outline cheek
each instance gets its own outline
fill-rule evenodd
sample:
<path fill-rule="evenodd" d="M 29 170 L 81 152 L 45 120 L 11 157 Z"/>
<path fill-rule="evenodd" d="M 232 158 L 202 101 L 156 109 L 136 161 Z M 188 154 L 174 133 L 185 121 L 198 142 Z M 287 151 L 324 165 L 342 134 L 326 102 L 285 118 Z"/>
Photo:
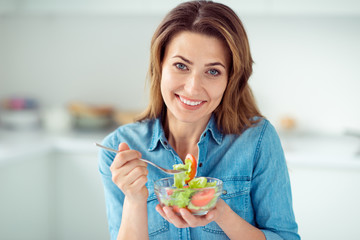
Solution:
<path fill-rule="evenodd" d="M 161 89 L 163 93 L 164 94 L 168 94 L 172 91 L 176 90 L 176 89 L 178 86 L 179 79 L 175 78 L 177 77 L 173 75 L 175 74 L 172 74 L 164 69 L 163 74 L 162 72 L 161 85 Z"/>
<path fill-rule="evenodd" d="M 162 97 L 165 102 L 167 98 L 166 96 L 167 88 L 166 81 L 165 83 L 163 78 L 161 79 L 160 88 Z"/>
<path fill-rule="evenodd" d="M 212 90 L 212 98 L 218 100 L 220 102 L 225 92 L 226 86 L 226 81 L 225 83 L 218 85 L 214 86 L 214 88 Z"/>
<path fill-rule="evenodd" d="M 161 93 L 164 99 L 165 99 L 170 95 L 173 88 L 173 81 L 171 81 L 171 75 L 170 75 L 164 70 L 162 74 L 160 86 L 161 90 Z"/>
<path fill-rule="evenodd" d="M 161 88 L 161 92 L 163 96 L 166 91 L 166 88 L 167 90 L 169 83 L 168 85 L 168 81 L 167 78 L 168 80 L 166 73 L 163 72 L 161 78 L 160 86 Z"/>

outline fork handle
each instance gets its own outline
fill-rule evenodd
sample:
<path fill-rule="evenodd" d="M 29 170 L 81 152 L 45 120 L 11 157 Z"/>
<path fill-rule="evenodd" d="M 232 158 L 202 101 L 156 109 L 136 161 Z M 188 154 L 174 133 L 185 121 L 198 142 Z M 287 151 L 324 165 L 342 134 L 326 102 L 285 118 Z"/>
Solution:
<path fill-rule="evenodd" d="M 142 158 L 138 159 L 149 164 L 159 169 L 160 170 L 169 174 L 175 174 L 183 171 L 175 170 L 171 170 L 163 168 L 148 160 L 144 159 L 140 159 Z M 119 153 L 120 152 L 114 149 L 110 148 L 109 148 L 100 144 L 96 143 L 94 144 L 99 147 L 115 153 Z"/>
<path fill-rule="evenodd" d="M 99 147 L 107 150 L 115 153 L 119 153 L 120 152 L 114 149 L 110 148 L 109 148 L 103 145 L 96 143 L 94 143 L 95 145 Z"/>

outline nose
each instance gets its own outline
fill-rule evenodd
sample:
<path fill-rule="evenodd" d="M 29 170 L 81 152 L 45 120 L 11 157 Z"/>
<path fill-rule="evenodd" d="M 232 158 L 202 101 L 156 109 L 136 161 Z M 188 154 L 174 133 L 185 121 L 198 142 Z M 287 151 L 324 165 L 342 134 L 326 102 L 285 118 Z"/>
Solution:
<path fill-rule="evenodd" d="M 187 77 L 185 84 L 184 89 L 187 93 L 191 95 L 195 95 L 201 91 L 202 85 L 202 80 L 200 74 L 199 74 L 195 72 L 191 74 Z"/>

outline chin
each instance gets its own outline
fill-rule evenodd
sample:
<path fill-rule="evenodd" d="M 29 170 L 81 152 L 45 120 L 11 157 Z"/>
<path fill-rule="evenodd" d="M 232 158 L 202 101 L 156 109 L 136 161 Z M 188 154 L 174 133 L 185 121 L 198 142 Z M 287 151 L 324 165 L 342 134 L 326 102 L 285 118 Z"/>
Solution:
<path fill-rule="evenodd" d="M 209 120 L 211 115 L 212 114 L 196 115 L 192 114 L 194 113 L 184 113 L 183 112 L 179 113 L 173 114 L 174 118 L 178 121 L 180 121 L 186 123 L 195 123 L 200 122 L 206 119 L 207 120 Z"/>

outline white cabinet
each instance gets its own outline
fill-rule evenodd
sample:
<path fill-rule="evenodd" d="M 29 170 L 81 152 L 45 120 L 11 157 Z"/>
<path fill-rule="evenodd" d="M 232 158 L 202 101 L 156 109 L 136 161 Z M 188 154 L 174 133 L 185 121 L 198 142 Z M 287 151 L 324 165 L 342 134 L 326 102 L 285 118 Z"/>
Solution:
<path fill-rule="evenodd" d="M 303 239 L 310 240 L 316 240 L 320 239 L 335 240 L 341 239 L 352 240 L 359 239 L 358 232 L 358 228 L 360 212 L 358 205 L 360 201 L 360 156 L 357 154 L 359 145 L 359 140 L 353 136 L 333 135 L 300 135 L 282 135 L 282 141 L 288 163 L 289 172 L 291 180 L 295 215 L 299 226 L 299 232 Z"/>
<path fill-rule="evenodd" d="M 88 240 L 109 239 L 107 224 L 105 204 L 103 189 L 100 176 L 97 165 L 97 154 L 92 152 L 88 153 L 60 153 L 55 154 L 52 164 L 51 170 L 54 174 L 53 183 L 55 190 L 52 198 L 53 206 L 54 226 L 51 239 L 59 240 L 74 239 L 86 239 Z"/>
<path fill-rule="evenodd" d="M 56 141 L 52 145 L 52 138 L 41 140 L 38 145 L 49 144 L 50 148 L 33 150 L 36 148 L 21 150 L 22 144 L 16 144 L 18 151 L 6 151 L 12 144 L 3 144 L 6 138 L 2 138 L 0 144 L 0 184 L 0 239 L 20 240 L 24 239 L 33 240 L 56 240 L 85 239 L 90 240 L 109 239 L 104 194 L 100 176 L 97 165 L 97 152 L 91 140 L 77 142 L 69 138 L 66 145 L 61 141 Z"/>
<path fill-rule="evenodd" d="M 344 239 L 349 240 L 355 240 L 359 239 L 358 230 L 360 211 L 358 205 L 360 202 L 360 169 L 340 169 L 321 167 L 307 167 L 293 166 L 290 162 L 289 168 L 292 187 L 295 216 L 299 226 L 299 232 L 302 238 L 308 240 L 317 240 L 321 239 L 334 240 Z"/>
<path fill-rule="evenodd" d="M 54 188 L 49 183 L 50 175 L 48 169 L 49 165 L 48 156 L 45 152 L 44 154 L 36 154 L 25 157 L 21 160 L 11 159 L 9 163 L 0 165 L 0 239 L 8 239 L 19 240 L 23 239 L 34 240 L 45 240 L 50 239 L 50 226 L 51 222 L 50 205 L 50 194 L 49 189 Z"/>

